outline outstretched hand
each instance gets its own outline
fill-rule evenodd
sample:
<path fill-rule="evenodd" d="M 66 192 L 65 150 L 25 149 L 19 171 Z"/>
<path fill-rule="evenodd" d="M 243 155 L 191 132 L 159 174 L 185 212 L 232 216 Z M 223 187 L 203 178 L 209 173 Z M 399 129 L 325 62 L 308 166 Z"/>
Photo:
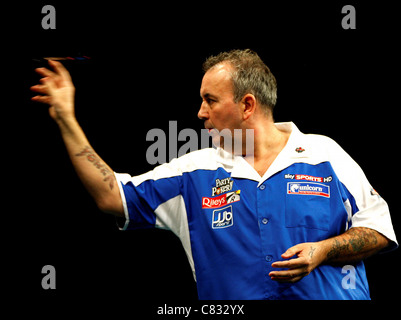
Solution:
<path fill-rule="evenodd" d="M 40 79 L 40 84 L 31 87 L 31 90 L 40 94 L 32 97 L 32 100 L 38 102 L 48 104 L 50 105 L 49 112 L 50 115 L 55 121 L 64 120 L 69 117 L 75 117 L 74 112 L 74 102 L 75 88 L 72 82 L 70 74 L 60 62 L 50 60 L 49 64 L 53 71 L 46 68 L 38 68 L 34 71 L 44 77 Z"/>

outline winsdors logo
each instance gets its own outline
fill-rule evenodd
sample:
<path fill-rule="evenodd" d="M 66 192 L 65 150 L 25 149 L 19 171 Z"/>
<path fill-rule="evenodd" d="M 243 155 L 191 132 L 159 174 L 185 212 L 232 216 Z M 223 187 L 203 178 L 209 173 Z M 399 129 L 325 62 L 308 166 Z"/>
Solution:
<path fill-rule="evenodd" d="M 313 195 L 317 196 L 330 197 L 330 187 L 323 184 L 318 183 L 298 182 L 290 182 L 288 183 L 287 184 L 287 194 L 300 195 Z"/>

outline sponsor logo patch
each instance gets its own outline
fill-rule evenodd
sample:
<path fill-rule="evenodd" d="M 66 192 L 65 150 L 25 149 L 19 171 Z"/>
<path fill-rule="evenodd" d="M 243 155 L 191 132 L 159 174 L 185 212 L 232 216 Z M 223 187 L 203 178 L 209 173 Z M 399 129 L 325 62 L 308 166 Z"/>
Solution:
<path fill-rule="evenodd" d="M 309 175 L 301 174 L 285 174 L 284 178 L 287 179 L 304 180 L 308 181 L 321 182 L 331 182 L 332 180 L 332 176 L 324 177 L 318 177 Z"/>
<path fill-rule="evenodd" d="M 217 229 L 229 227 L 233 226 L 233 210 L 231 205 L 217 210 L 213 210 L 212 227 L 213 229 Z"/>
<path fill-rule="evenodd" d="M 202 207 L 203 209 L 214 208 L 218 208 L 230 203 L 240 201 L 240 190 L 236 190 L 238 191 L 231 192 L 215 197 L 202 197 Z"/>
<path fill-rule="evenodd" d="M 225 192 L 230 191 L 232 190 L 234 181 L 230 178 L 226 178 L 224 179 L 217 179 L 215 180 L 216 186 L 214 187 L 212 187 L 212 196 L 219 195 Z"/>
<path fill-rule="evenodd" d="M 287 184 L 287 194 L 296 195 L 312 195 L 326 197 L 330 198 L 330 187 L 323 184 L 318 183 L 302 182 L 290 182 L 288 183 Z"/>

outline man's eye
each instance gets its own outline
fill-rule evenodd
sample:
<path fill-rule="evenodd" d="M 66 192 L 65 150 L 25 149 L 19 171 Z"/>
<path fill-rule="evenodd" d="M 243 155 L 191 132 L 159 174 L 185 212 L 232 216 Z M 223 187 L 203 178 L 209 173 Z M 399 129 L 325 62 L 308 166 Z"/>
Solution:
<path fill-rule="evenodd" d="M 210 105 L 216 102 L 217 102 L 217 100 L 209 98 L 210 97 L 206 97 L 202 99 L 204 100 L 203 101 Z"/>

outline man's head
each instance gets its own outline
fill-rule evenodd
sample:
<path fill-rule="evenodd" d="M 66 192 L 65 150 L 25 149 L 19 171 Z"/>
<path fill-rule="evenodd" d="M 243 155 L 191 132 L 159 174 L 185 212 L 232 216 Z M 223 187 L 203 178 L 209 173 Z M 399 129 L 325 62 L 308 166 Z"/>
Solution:
<path fill-rule="evenodd" d="M 215 56 L 209 57 L 203 65 L 205 74 L 203 78 L 200 93 L 203 100 L 198 115 L 199 118 L 205 121 L 205 127 L 208 129 L 217 129 L 220 133 L 224 128 L 229 130 L 253 128 L 249 124 L 249 119 L 256 114 L 260 117 L 268 117 L 272 118 L 272 111 L 276 103 L 277 97 L 276 81 L 274 76 L 256 53 L 248 49 L 244 50 L 233 50 L 229 52 L 223 52 Z"/>
<path fill-rule="evenodd" d="M 227 52 L 223 52 L 215 56 L 211 56 L 204 62 L 203 67 L 204 72 L 206 73 L 213 68 L 223 63 L 225 64 L 229 64 L 232 68 L 230 73 L 234 97 L 234 102 L 238 103 L 245 94 L 249 93 L 254 95 L 258 103 L 267 113 L 272 111 L 277 101 L 277 88 L 276 79 L 269 69 L 255 52 L 249 49 L 243 50 L 234 50 Z"/>

